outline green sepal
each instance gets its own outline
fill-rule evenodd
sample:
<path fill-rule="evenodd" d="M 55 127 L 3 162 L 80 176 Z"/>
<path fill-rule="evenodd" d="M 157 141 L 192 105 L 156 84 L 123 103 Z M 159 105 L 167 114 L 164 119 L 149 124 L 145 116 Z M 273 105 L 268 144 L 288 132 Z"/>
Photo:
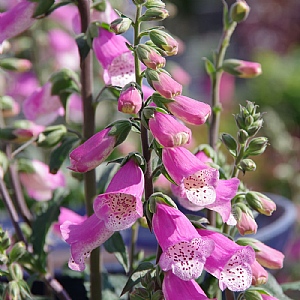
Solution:
<path fill-rule="evenodd" d="M 211 62 L 208 58 L 204 57 L 203 58 L 203 59 L 205 63 L 205 67 L 207 74 L 211 76 L 216 73 L 216 69 L 212 61 Z"/>
<path fill-rule="evenodd" d="M 39 134 L 36 143 L 37 141 L 37 146 L 41 147 L 45 147 L 48 148 L 56 146 L 58 143 L 62 141 L 67 132 L 67 128 L 63 125 L 62 124 L 58 125 L 48 126 L 44 131 Z"/>
<path fill-rule="evenodd" d="M 42 0 L 38 1 L 38 4 L 35 10 L 35 11 L 32 16 L 34 18 L 41 18 L 47 15 L 49 10 L 50 10 L 51 6 L 53 5 L 55 0 Z"/>
<path fill-rule="evenodd" d="M 78 35 L 77 34 L 76 41 L 77 45 L 79 50 L 79 52 L 81 59 L 85 59 L 89 53 L 91 49 L 91 48 L 88 43 L 87 36 L 86 34 L 82 33 Z"/>
<path fill-rule="evenodd" d="M 156 211 L 156 204 L 158 203 L 167 205 L 177 209 L 177 205 L 175 203 L 170 197 L 166 195 L 161 192 L 154 192 L 149 198 L 149 208 L 150 212 L 154 214 Z"/>
<path fill-rule="evenodd" d="M 106 128 L 110 128 L 110 130 L 108 134 L 110 136 L 115 136 L 116 138 L 115 147 L 125 141 L 128 135 L 131 130 L 132 126 L 131 122 L 128 120 L 118 120 L 106 126 Z"/>
<path fill-rule="evenodd" d="M 27 251 L 24 242 L 19 242 L 14 245 L 9 254 L 9 262 L 11 263 L 19 261 L 21 258 L 26 252 Z"/>

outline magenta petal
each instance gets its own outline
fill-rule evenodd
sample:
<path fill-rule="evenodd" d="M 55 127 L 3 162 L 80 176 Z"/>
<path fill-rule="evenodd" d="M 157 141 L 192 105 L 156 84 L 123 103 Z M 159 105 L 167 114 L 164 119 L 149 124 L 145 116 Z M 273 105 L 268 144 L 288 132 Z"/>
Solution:
<path fill-rule="evenodd" d="M 110 230 L 116 231 L 125 229 L 131 227 L 137 219 L 143 216 L 143 207 L 141 199 L 142 197 L 144 186 L 144 178 L 142 170 L 137 166 L 133 160 L 131 160 L 122 167 L 119 170 L 115 175 L 109 185 L 105 193 L 98 196 L 94 202 L 94 210 L 96 215 L 101 219 L 105 221 L 105 226 Z"/>
<path fill-rule="evenodd" d="M 70 154 L 70 160 L 71 166 L 67 167 L 76 172 L 86 172 L 95 168 L 109 156 L 113 150 L 116 142 L 116 137 L 109 135 L 111 128 L 107 128 L 99 132 L 94 135 L 81 145 L 74 149 Z"/>
<path fill-rule="evenodd" d="M 223 234 L 207 230 L 197 229 L 200 236 L 209 238 L 215 242 L 215 248 L 211 255 L 206 259 L 205 270 L 212 274 L 214 276 L 219 279 L 219 286 L 222 291 L 227 287 L 227 288 L 233 291 L 243 291 L 250 287 L 252 280 L 252 273 L 251 266 L 255 259 L 255 253 L 252 247 L 248 246 L 240 246 L 225 236 Z"/>
<path fill-rule="evenodd" d="M 60 227 L 62 236 L 65 241 L 71 246 L 71 257 L 69 263 L 69 267 L 74 270 L 81 271 L 85 270 L 85 259 L 90 256 L 90 252 L 94 249 L 98 247 L 111 237 L 114 232 L 109 230 L 105 227 L 104 221 L 100 219 L 94 214 L 83 222 L 79 224 L 75 224 L 69 221 L 64 222 Z"/>
<path fill-rule="evenodd" d="M 0 45 L 5 39 L 9 39 L 19 34 L 27 29 L 33 24 L 35 20 L 32 16 L 35 10 L 37 3 L 24 0 L 20 2 L 13 7 L 9 10 L 3 13 L 0 13 L 0 29 L 1 27 L 0 36 Z"/>
<path fill-rule="evenodd" d="M 162 288 L 165 299 L 166 300 L 183 300 L 181 299 L 188 300 L 209 300 L 209 299 L 205 294 L 204 292 L 195 280 L 190 280 L 188 281 L 182 280 L 171 272 L 172 271 L 168 271 L 167 273 L 166 271 L 164 278 Z"/>
<path fill-rule="evenodd" d="M 173 207 L 162 204 L 157 204 L 155 213 L 152 220 L 153 230 L 160 245 L 163 251 L 159 261 L 160 268 L 165 271 L 171 270 L 177 276 L 183 280 L 189 280 L 197 278 L 201 275 L 206 258 L 213 251 L 214 245 L 213 241 L 209 240 L 203 240 L 199 235 L 194 227 L 184 214 Z"/>

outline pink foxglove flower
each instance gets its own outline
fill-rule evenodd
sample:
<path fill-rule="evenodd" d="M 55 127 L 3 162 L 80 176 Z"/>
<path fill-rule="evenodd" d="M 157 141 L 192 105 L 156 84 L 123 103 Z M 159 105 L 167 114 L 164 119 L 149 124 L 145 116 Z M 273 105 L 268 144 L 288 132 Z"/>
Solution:
<path fill-rule="evenodd" d="M 268 272 L 255 260 L 253 264 L 251 265 L 252 273 L 252 285 L 257 286 L 257 285 L 261 285 L 266 283 L 268 279 Z"/>
<path fill-rule="evenodd" d="M 179 300 L 183 299 L 188 300 L 209 300 L 209 299 L 199 285 L 195 280 L 190 280 L 186 281 L 181 279 L 175 275 L 171 271 L 165 272 L 162 288 L 163 293 L 166 300 Z"/>
<path fill-rule="evenodd" d="M 233 212 L 237 222 L 236 226 L 238 230 L 241 235 L 252 234 L 256 234 L 257 230 L 258 227 L 251 210 L 243 203 L 237 203 L 237 204 L 233 206 Z"/>
<path fill-rule="evenodd" d="M 166 61 L 164 57 L 163 57 L 153 48 L 144 44 L 139 44 L 136 48 L 136 52 L 139 58 L 144 64 L 146 66 L 151 69 L 155 70 L 164 67 Z"/>
<path fill-rule="evenodd" d="M 141 92 L 134 86 L 135 85 L 130 83 L 126 85 L 125 85 L 120 94 L 118 101 L 118 110 L 121 112 L 131 114 L 138 114 L 142 106 L 142 99 Z"/>
<path fill-rule="evenodd" d="M 134 58 L 131 52 L 126 45 L 128 42 L 124 37 L 108 31 L 100 27 L 99 32 L 99 36 L 93 39 L 93 48 L 95 52 L 96 57 L 104 69 L 103 78 L 106 85 L 120 86 L 121 87 L 125 86 L 127 83 L 135 81 L 134 62 Z"/>
<path fill-rule="evenodd" d="M 240 60 L 234 59 L 229 59 L 225 60 L 222 66 L 223 70 L 233 75 L 243 78 L 253 78 L 259 76 L 262 72 L 261 66 L 259 63 Z"/>
<path fill-rule="evenodd" d="M 215 248 L 211 255 L 206 259 L 205 270 L 214 276 L 219 279 L 219 286 L 222 291 L 226 288 L 232 291 L 244 291 L 250 287 L 252 280 L 252 276 L 251 265 L 254 263 L 255 257 L 254 249 L 250 246 L 242 246 L 238 245 L 234 242 L 220 233 L 214 232 L 212 231 L 199 229 L 198 232 L 202 237 L 206 237 L 213 240 L 215 243 Z"/>
<path fill-rule="evenodd" d="M 154 117 L 149 119 L 149 127 L 152 133 L 155 138 L 162 146 L 167 147 L 172 147 L 181 146 L 185 144 L 190 142 L 191 136 L 191 130 L 184 125 L 179 122 L 171 115 L 155 111 L 154 113 Z"/>
<path fill-rule="evenodd" d="M 86 216 L 82 216 L 69 209 L 65 207 L 61 207 L 60 209 L 60 213 L 58 219 L 58 221 L 53 224 L 53 232 L 54 232 L 59 235 L 61 235 L 60 227 L 65 221 L 69 221 L 74 224 L 79 224 L 86 220 L 87 218 Z"/>
<path fill-rule="evenodd" d="M 33 173 L 27 173 L 23 172 L 19 174 L 20 180 L 22 184 L 25 188 L 28 195 L 32 198 L 38 201 L 46 201 L 52 199 L 53 191 L 60 187 L 66 187 L 66 181 L 64 176 L 62 172 L 60 171 L 56 174 L 49 173 L 49 167 L 41 161 L 33 160 L 32 163 L 32 167 L 34 171 Z"/>
<path fill-rule="evenodd" d="M 144 187 L 144 176 L 142 171 L 132 159 L 122 166 L 114 176 L 109 185 L 105 193 L 98 196 L 94 201 L 94 211 L 98 218 L 104 221 L 108 230 L 117 231 L 129 228 L 134 224 L 137 219 L 143 217 L 143 206 L 141 201 Z"/>
<path fill-rule="evenodd" d="M 172 99 L 172 98 L 181 94 L 182 90 L 182 85 L 177 82 L 170 76 L 166 73 L 162 71 L 155 71 L 151 69 L 146 69 L 145 75 L 146 75 L 147 80 L 151 87 L 159 93 L 159 94 L 168 99 Z"/>
<path fill-rule="evenodd" d="M 182 95 L 178 95 L 173 98 L 174 101 L 165 104 L 169 111 L 178 118 L 186 123 L 193 125 L 200 125 L 204 124 L 211 113 L 211 107 L 207 104 Z"/>
<path fill-rule="evenodd" d="M 69 260 L 69 266 L 72 270 L 79 271 L 83 271 L 85 268 L 85 259 L 89 257 L 92 250 L 98 247 L 102 244 L 112 236 L 114 232 L 108 229 L 105 225 L 105 221 L 101 220 L 94 214 L 82 222 L 77 224 L 70 221 L 65 221 L 60 227 L 61 233 L 63 238 L 71 247 L 71 256 Z"/>
<path fill-rule="evenodd" d="M 55 121 L 57 117 L 64 115 L 64 109 L 62 105 L 58 96 L 51 96 L 51 83 L 49 82 L 43 86 L 39 88 L 32 94 L 28 98 L 24 100 L 23 105 L 23 112 L 26 118 L 40 125 L 44 125 L 46 126 L 50 124 Z"/>
<path fill-rule="evenodd" d="M 182 147 L 176 147 L 174 148 L 164 148 L 162 151 L 162 161 L 167 171 L 176 184 L 179 185 L 183 184 L 183 189 L 189 201 L 199 206 L 204 207 L 216 201 L 216 188 L 219 177 L 219 173 L 218 170 L 209 167 L 203 163 L 194 155 L 189 151 Z"/>
<path fill-rule="evenodd" d="M 164 204 L 156 203 L 156 211 L 153 216 L 152 223 L 154 233 L 163 252 L 160 257 L 159 264 L 162 270 L 166 272 L 170 270 L 171 271 L 182 280 L 189 280 L 197 278 L 201 275 L 206 259 L 212 252 L 214 248 L 214 242 L 208 239 L 203 240 L 194 227 L 184 214 L 177 209 Z"/>
<path fill-rule="evenodd" d="M 1 30 L 0 35 L 0 44 L 5 40 L 16 36 L 27 29 L 33 24 L 35 20 L 32 16 L 37 6 L 38 3 L 24 0 L 14 6 L 6 12 L 0 14 L 0 26 Z"/>

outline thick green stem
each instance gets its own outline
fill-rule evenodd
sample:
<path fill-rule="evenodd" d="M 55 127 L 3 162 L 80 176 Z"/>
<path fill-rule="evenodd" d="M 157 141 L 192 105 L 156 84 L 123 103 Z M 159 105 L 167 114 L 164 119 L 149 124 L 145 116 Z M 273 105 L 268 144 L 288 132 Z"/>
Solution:
<path fill-rule="evenodd" d="M 238 177 L 239 172 L 239 168 L 238 167 L 240 162 L 243 158 L 244 157 L 245 145 L 241 145 L 238 156 L 236 158 L 234 164 L 233 172 L 232 173 L 232 177 L 231 175 L 232 179 L 234 177 Z"/>
<path fill-rule="evenodd" d="M 81 77 L 81 84 L 82 88 L 81 93 L 83 104 L 83 113 L 84 117 L 83 128 L 83 137 L 85 140 L 91 137 L 95 132 L 95 111 L 93 106 L 92 83 L 92 54 L 90 50 L 87 56 L 83 57 L 83 56 L 80 57 Z M 100 249 L 98 248 L 91 251 L 90 262 L 90 284 L 91 300 L 102 300 L 102 295 L 101 269 L 100 267 Z M 86 208 L 88 216 L 93 215 L 93 200 L 96 195 L 96 181 L 95 170 L 92 170 L 84 174 L 84 182 L 85 194 Z M 81 31 L 85 34 L 90 23 L 90 0 L 78 0 L 78 9 L 81 20 Z"/>

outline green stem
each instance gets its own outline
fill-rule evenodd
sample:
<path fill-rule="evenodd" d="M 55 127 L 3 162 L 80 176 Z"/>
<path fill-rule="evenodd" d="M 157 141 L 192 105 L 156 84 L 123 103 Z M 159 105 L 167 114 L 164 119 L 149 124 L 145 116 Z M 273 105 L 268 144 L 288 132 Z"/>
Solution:
<path fill-rule="evenodd" d="M 136 247 L 136 243 L 138 238 L 139 224 L 137 221 L 132 227 L 131 230 L 132 230 L 131 237 L 130 258 L 130 265 L 129 274 L 133 274 L 132 273 L 134 269 L 134 260 Z"/>
<path fill-rule="evenodd" d="M 86 57 L 81 56 L 80 59 L 81 77 L 80 79 L 82 88 L 81 93 L 83 104 L 83 113 L 84 117 L 83 128 L 83 137 L 85 140 L 91 137 L 95 132 L 95 111 L 93 106 L 92 83 L 92 55 L 91 50 Z M 100 262 L 100 249 L 96 248 L 91 252 L 90 261 L 90 286 L 91 300 L 102 300 L 102 284 Z M 92 170 L 84 174 L 84 182 L 85 194 L 86 208 L 88 216 L 93 215 L 93 200 L 96 195 L 96 181 L 95 170 Z M 85 34 L 90 23 L 90 0 L 78 0 L 78 9 L 81 20 L 81 31 Z"/>
<path fill-rule="evenodd" d="M 239 170 L 238 166 L 241 160 L 243 159 L 245 150 L 245 145 L 241 145 L 238 156 L 236 158 L 234 164 L 232 175 L 231 177 L 233 178 L 234 177 L 238 177 L 239 171 Z"/>

